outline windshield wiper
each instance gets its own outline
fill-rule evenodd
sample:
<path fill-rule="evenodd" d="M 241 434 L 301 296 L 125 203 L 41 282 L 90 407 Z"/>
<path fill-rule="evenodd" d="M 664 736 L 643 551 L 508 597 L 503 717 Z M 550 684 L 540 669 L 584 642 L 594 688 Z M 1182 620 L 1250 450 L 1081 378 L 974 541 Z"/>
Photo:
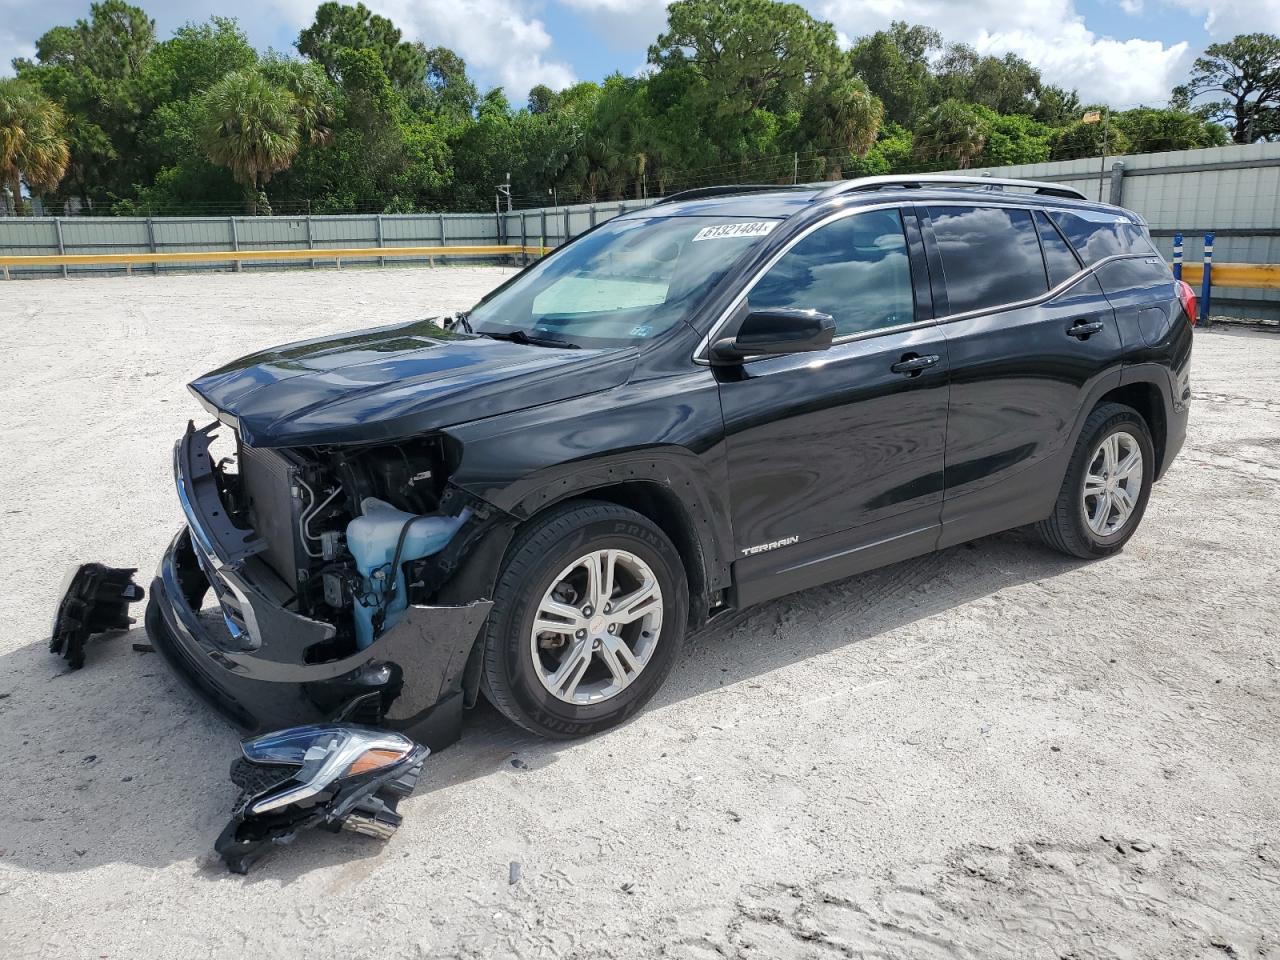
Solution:
<path fill-rule="evenodd" d="M 465 311 L 458 311 L 445 321 L 445 329 L 453 331 L 460 327 L 467 333 L 474 333 L 469 322 L 469 313 Z"/>
<path fill-rule="evenodd" d="M 579 344 L 558 339 L 530 334 L 526 330 L 516 329 L 509 332 L 500 333 L 485 331 L 480 331 L 479 335 L 498 340 L 505 340 L 519 344 L 574 349 L 580 348 Z"/>

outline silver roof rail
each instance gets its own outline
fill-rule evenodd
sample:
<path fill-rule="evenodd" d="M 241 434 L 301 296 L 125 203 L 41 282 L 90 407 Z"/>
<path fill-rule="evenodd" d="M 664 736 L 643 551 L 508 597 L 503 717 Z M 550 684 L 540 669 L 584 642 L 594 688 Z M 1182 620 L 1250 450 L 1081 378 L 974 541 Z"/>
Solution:
<path fill-rule="evenodd" d="M 843 181 L 825 189 L 816 196 L 814 200 L 823 200 L 848 193 L 878 190 L 884 188 L 924 189 L 935 188 L 986 188 L 1021 187 L 1040 195 L 1084 200 L 1088 199 L 1082 192 L 1074 188 L 1049 182 L 995 177 L 925 174 L 921 175 L 890 175 L 866 177 Z"/>

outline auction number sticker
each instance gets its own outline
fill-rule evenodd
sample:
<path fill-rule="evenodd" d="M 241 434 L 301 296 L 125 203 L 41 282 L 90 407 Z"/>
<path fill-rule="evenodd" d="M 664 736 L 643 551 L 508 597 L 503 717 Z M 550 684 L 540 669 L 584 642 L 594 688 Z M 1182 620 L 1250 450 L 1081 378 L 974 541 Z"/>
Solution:
<path fill-rule="evenodd" d="M 771 232 L 777 225 L 777 220 L 725 224 L 702 228 L 693 238 L 693 242 L 705 240 L 764 236 Z"/>

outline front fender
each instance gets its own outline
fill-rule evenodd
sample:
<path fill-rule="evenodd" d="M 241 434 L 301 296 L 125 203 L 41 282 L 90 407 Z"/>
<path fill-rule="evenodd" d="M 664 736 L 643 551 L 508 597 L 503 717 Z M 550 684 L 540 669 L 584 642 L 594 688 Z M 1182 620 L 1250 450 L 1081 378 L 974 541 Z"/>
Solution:
<path fill-rule="evenodd" d="M 726 494 L 728 488 L 723 425 L 716 382 L 704 367 L 635 384 L 579 401 L 551 404 L 509 415 L 455 426 L 446 431 L 460 444 L 461 458 L 450 479 L 451 483 L 521 520 L 563 500 L 626 484 L 656 484 L 679 505 L 697 539 L 707 585 L 715 590 L 728 584 L 733 540 Z"/>

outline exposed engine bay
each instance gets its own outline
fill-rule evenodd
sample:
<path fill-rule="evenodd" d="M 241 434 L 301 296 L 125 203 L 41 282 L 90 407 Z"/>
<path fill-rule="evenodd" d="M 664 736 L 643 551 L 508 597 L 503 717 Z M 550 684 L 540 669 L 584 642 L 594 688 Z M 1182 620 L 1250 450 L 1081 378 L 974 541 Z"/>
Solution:
<path fill-rule="evenodd" d="M 316 663 L 336 659 L 368 646 L 398 621 L 409 604 L 431 604 L 469 542 L 483 531 L 495 510 L 446 482 L 460 454 L 454 441 L 440 433 L 384 445 L 261 449 L 242 444 L 229 427 L 217 424 L 196 432 L 234 446 L 211 466 L 228 521 L 260 547 L 245 559 L 243 575 L 287 610 L 334 627 L 331 639 L 306 649 L 305 662 Z M 233 590 L 224 589 L 216 566 L 203 563 L 232 633 L 251 645 L 258 641 Z"/>

